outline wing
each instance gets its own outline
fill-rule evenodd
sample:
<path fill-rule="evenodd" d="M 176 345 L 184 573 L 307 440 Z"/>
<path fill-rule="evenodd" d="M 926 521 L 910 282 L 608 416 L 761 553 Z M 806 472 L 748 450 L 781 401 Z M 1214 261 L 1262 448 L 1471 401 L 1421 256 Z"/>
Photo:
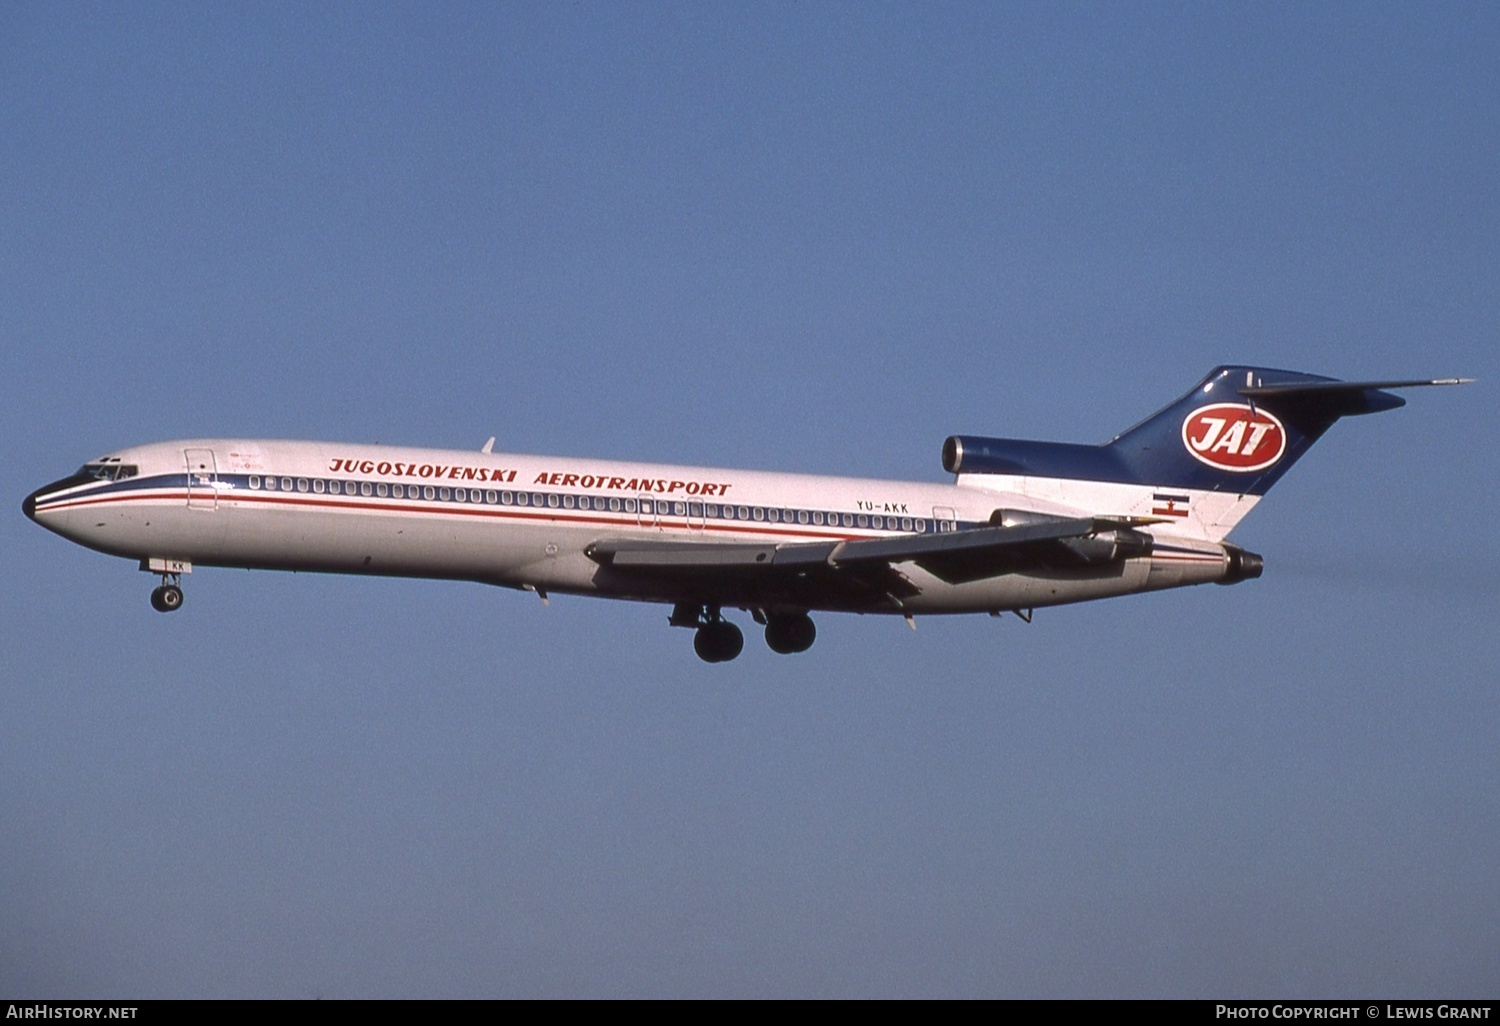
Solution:
<path fill-rule="evenodd" d="M 673 583 L 697 595 L 711 595 L 726 603 L 784 602 L 810 606 L 868 607 L 872 601 L 900 609 L 902 599 L 920 591 L 901 568 L 912 563 L 948 584 L 960 584 L 1013 572 L 1058 570 L 1111 561 L 1150 552 L 1151 538 L 1133 527 L 1158 521 L 1147 518 L 1062 518 L 998 511 L 993 524 L 946 533 L 810 543 L 761 543 L 669 541 L 624 539 L 597 541 L 585 550 L 588 557 L 616 574 Z"/>

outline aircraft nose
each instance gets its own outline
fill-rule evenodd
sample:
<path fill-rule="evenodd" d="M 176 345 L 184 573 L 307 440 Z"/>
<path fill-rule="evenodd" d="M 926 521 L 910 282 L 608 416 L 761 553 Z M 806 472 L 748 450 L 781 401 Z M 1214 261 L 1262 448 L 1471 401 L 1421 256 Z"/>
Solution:
<path fill-rule="evenodd" d="M 43 503 L 53 494 L 92 479 L 85 476 L 76 474 L 47 484 L 29 494 L 23 501 L 22 508 L 26 516 L 34 522 L 40 523 L 37 516 L 37 508 L 39 503 Z"/>

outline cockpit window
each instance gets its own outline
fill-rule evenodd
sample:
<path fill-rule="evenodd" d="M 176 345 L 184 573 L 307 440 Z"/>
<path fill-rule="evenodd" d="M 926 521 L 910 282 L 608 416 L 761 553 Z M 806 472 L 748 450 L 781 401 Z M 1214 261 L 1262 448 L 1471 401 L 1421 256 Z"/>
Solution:
<path fill-rule="evenodd" d="M 108 481 L 121 480 L 135 476 L 139 473 L 138 466 L 112 462 L 97 462 L 86 464 L 78 471 L 78 475 Z"/>

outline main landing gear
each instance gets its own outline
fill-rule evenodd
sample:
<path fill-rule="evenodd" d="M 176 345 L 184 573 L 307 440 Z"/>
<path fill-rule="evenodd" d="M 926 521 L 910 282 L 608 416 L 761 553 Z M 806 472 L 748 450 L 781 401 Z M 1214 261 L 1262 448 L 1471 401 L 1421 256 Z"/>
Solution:
<path fill-rule="evenodd" d="M 679 602 L 673 609 L 669 622 L 672 626 L 695 628 L 694 649 L 698 656 L 706 662 L 713 663 L 730 661 L 739 655 L 743 648 L 744 641 L 742 632 L 733 624 L 722 617 L 719 606 L 701 606 Z"/>
<path fill-rule="evenodd" d="M 184 600 L 184 596 L 180 584 L 180 577 L 176 574 L 163 574 L 163 584 L 152 591 L 150 598 L 152 607 L 159 612 L 171 612 L 180 608 Z"/>
<path fill-rule="evenodd" d="M 697 630 L 694 639 L 694 648 L 697 655 L 706 662 L 713 663 L 730 661 L 737 657 L 743 649 L 744 639 L 741 631 L 734 623 L 721 619 L 702 624 Z"/>
<path fill-rule="evenodd" d="M 816 628 L 810 617 L 804 613 L 768 616 L 765 628 L 765 637 L 767 645 L 777 654 L 794 654 L 804 652 L 812 646 L 816 637 Z"/>
<path fill-rule="evenodd" d="M 719 606 L 701 606 L 683 603 L 675 606 L 668 622 L 673 626 L 695 628 L 694 650 L 700 658 L 709 663 L 727 662 L 737 657 L 743 649 L 744 639 L 741 629 L 723 617 Z M 816 629 L 810 617 L 803 613 L 768 615 L 758 609 L 753 614 L 757 622 L 764 624 L 767 645 L 775 652 L 783 654 L 800 653 L 810 648 L 816 638 Z"/>

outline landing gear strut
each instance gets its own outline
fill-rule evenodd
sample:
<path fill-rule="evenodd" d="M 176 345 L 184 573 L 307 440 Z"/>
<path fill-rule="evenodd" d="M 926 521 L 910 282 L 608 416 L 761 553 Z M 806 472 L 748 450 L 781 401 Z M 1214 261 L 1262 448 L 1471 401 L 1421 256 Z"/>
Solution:
<path fill-rule="evenodd" d="M 719 606 L 695 606 L 687 604 L 678 604 L 674 609 L 668 622 L 674 626 L 695 627 L 694 650 L 700 658 L 709 663 L 727 662 L 737 657 L 743 649 L 744 641 L 743 634 L 737 626 L 722 617 Z"/>
<path fill-rule="evenodd" d="M 180 608 L 184 600 L 184 596 L 180 586 L 180 574 L 162 574 L 163 584 L 151 592 L 150 600 L 153 608 L 160 612 L 171 612 Z"/>

